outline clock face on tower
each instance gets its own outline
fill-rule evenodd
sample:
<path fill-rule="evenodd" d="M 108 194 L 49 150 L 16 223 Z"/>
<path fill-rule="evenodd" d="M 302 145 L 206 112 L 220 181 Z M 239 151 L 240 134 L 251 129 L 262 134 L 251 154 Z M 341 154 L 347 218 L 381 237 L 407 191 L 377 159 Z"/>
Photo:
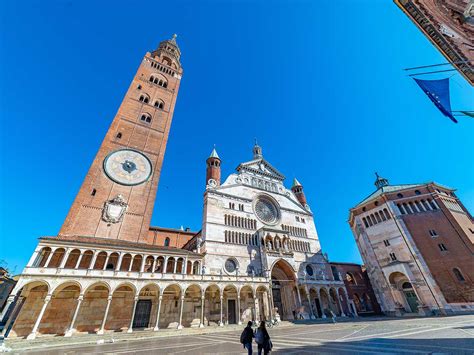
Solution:
<path fill-rule="evenodd" d="M 105 173 L 110 179 L 119 184 L 131 186 L 141 184 L 148 180 L 152 172 L 152 166 L 150 160 L 143 154 L 137 151 L 130 149 L 122 149 L 110 153 L 104 160 L 103 164 Z"/>

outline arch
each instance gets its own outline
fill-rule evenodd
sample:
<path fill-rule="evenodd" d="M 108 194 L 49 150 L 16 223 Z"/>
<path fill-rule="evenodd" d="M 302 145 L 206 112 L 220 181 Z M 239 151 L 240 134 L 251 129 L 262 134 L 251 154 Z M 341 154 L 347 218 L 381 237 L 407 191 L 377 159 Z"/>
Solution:
<path fill-rule="evenodd" d="M 164 109 L 164 101 L 160 99 L 156 99 L 158 100 L 155 100 L 154 107 L 158 108 L 162 110 Z"/>
<path fill-rule="evenodd" d="M 340 307 L 339 302 L 338 294 L 335 288 L 333 287 L 332 286 L 329 290 L 330 302 L 331 309 L 336 316 L 340 316 L 342 315 L 342 311 Z"/>
<path fill-rule="evenodd" d="M 129 288 L 133 291 L 134 295 L 137 294 L 137 290 L 136 286 L 132 283 L 127 281 L 124 281 L 115 286 L 113 290 L 112 289 L 112 294 L 114 293 L 121 288 L 125 288 L 123 287 Z"/>
<path fill-rule="evenodd" d="M 97 254 L 97 255 L 93 269 L 99 270 L 103 270 L 104 268 L 107 257 L 107 252 L 103 251 L 102 251 Z"/>
<path fill-rule="evenodd" d="M 176 329 L 179 324 L 179 314 L 181 303 L 181 296 L 183 292 L 181 288 L 178 284 L 172 284 L 163 289 L 162 296 L 162 302 L 160 312 L 159 328 L 172 328 Z"/>
<path fill-rule="evenodd" d="M 459 268 L 456 267 L 452 269 L 453 272 L 456 277 L 457 281 L 461 282 L 465 282 L 466 281 L 465 278 Z"/>
<path fill-rule="evenodd" d="M 169 257 L 167 261 L 166 269 L 166 273 L 174 273 L 175 267 L 175 258 L 173 257 Z"/>
<path fill-rule="evenodd" d="M 142 113 L 140 117 L 140 121 L 147 124 L 150 124 L 152 120 L 152 118 L 151 114 L 144 112 L 146 113 Z"/>
<path fill-rule="evenodd" d="M 351 272 L 346 272 L 346 279 L 348 283 L 353 285 L 357 285 L 357 281 L 354 276 Z"/>
<path fill-rule="evenodd" d="M 81 260 L 79 264 L 78 269 L 88 269 L 91 267 L 91 263 L 93 258 L 94 252 L 91 250 L 87 250 L 83 252 Z"/>
<path fill-rule="evenodd" d="M 139 97 L 139 101 L 147 104 L 149 103 L 150 97 L 148 94 L 144 93 L 141 93 Z"/>
<path fill-rule="evenodd" d="M 163 273 L 165 270 L 165 258 L 162 256 L 160 256 L 156 259 L 155 272 L 159 273 Z"/>
<path fill-rule="evenodd" d="M 49 247 L 43 247 L 39 253 L 33 265 L 33 266 L 38 267 L 45 267 L 45 265 L 48 259 L 50 254 L 52 253 L 52 249 Z"/>
<path fill-rule="evenodd" d="M 154 271 L 153 268 L 155 260 L 156 259 L 152 256 L 150 255 L 146 257 L 145 261 L 144 272 L 150 272 L 150 273 Z"/>
<path fill-rule="evenodd" d="M 237 324 L 239 320 L 239 315 L 240 311 L 237 308 L 238 303 L 237 300 L 239 294 L 237 286 L 233 284 L 227 284 L 222 291 L 223 299 L 222 297 L 223 303 L 223 324 Z"/>
<path fill-rule="evenodd" d="M 200 286 L 196 284 L 192 284 L 187 286 L 185 292 L 184 291 L 182 326 L 187 327 L 199 327 L 201 323 L 201 302 L 202 290 Z"/>
<path fill-rule="evenodd" d="M 114 288 L 110 305 L 110 307 L 105 324 L 105 330 L 112 330 L 116 332 L 123 332 L 129 328 L 134 305 L 135 304 L 134 300 L 137 293 L 136 286 L 129 282 L 124 282 L 119 284 Z"/>
<path fill-rule="evenodd" d="M 69 253 L 68 257 L 64 266 L 64 268 L 69 269 L 73 269 L 75 268 L 81 254 L 81 251 L 78 249 L 74 249 Z"/>
<path fill-rule="evenodd" d="M 164 242 L 164 246 L 167 247 L 169 247 L 170 243 L 170 238 L 168 237 L 166 237 Z"/>
<path fill-rule="evenodd" d="M 52 268 L 58 268 L 61 264 L 62 261 L 65 254 L 65 249 L 63 248 L 56 248 L 58 249 L 54 250 L 53 254 L 47 266 L 45 267 Z"/>
<path fill-rule="evenodd" d="M 254 291 L 251 285 L 247 284 L 241 286 L 239 291 L 240 299 L 240 307 L 239 318 L 242 323 L 245 324 L 249 321 L 256 320 L 255 313 Z"/>
<path fill-rule="evenodd" d="M 177 258 L 176 263 L 176 273 L 181 274 L 183 273 L 184 262 L 184 258 L 180 257 L 181 258 Z"/>
<path fill-rule="evenodd" d="M 200 274 L 200 261 L 195 261 L 193 264 L 193 268 L 192 272 L 195 276 L 196 275 Z"/>
<path fill-rule="evenodd" d="M 149 328 L 156 324 L 157 311 L 158 307 L 158 297 L 160 293 L 160 288 L 157 283 L 149 282 L 141 288 L 138 294 L 135 305 L 135 311 L 133 312 L 134 316 L 133 321 L 131 318 L 132 329 L 137 328 Z"/>
<path fill-rule="evenodd" d="M 60 292 L 67 287 L 72 286 L 76 286 L 81 294 L 83 290 L 83 287 L 81 283 L 75 280 L 68 280 L 70 281 L 65 281 L 57 285 L 54 288 L 51 292 L 52 296 L 53 295 L 56 293 Z"/>
<path fill-rule="evenodd" d="M 124 254 L 122 258 L 120 267 L 120 271 L 128 271 L 131 269 L 132 259 L 132 255 L 128 253 L 126 254 Z"/>
<path fill-rule="evenodd" d="M 104 315 L 107 302 L 107 297 L 109 296 L 111 289 L 110 285 L 104 281 L 97 282 L 94 282 L 85 289 L 82 303 L 76 320 L 75 327 L 78 332 L 96 333 L 99 329 Z"/>
<path fill-rule="evenodd" d="M 396 301 L 401 304 L 406 312 L 418 312 L 418 306 L 420 302 L 413 286 L 411 282 L 408 277 L 404 274 L 398 271 L 390 274 L 388 279 L 392 287 L 392 292 Z M 368 302 L 367 296 L 363 296 L 360 302 L 364 303 L 367 308 L 369 307 Z"/>
<path fill-rule="evenodd" d="M 142 271 L 141 270 L 141 266 L 143 258 L 142 255 L 135 255 L 133 258 L 132 266 L 131 267 L 131 271 L 138 272 Z"/>
<path fill-rule="evenodd" d="M 207 326 L 217 326 L 220 321 L 220 312 L 221 300 L 220 298 L 221 290 L 217 284 L 211 284 L 205 288 L 204 293 L 205 298 L 204 303 L 204 318 L 203 323 Z"/>
<path fill-rule="evenodd" d="M 108 258 L 107 263 L 105 266 L 105 270 L 114 270 L 116 269 L 119 258 L 119 254 L 116 252 L 114 252 L 110 254 Z"/>

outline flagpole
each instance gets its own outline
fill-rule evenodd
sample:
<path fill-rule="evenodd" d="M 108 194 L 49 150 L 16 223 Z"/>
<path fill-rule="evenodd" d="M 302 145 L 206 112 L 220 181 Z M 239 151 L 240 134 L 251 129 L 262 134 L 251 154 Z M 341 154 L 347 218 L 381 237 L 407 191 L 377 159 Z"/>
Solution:
<path fill-rule="evenodd" d="M 460 61 L 444 63 L 438 64 L 421 66 L 409 68 L 404 68 L 405 71 L 421 69 L 425 68 L 441 66 L 450 65 L 460 64 L 474 62 L 471 60 L 467 60 L 465 61 Z"/>
<path fill-rule="evenodd" d="M 409 74 L 408 76 L 412 77 L 415 76 L 431 74 L 438 73 L 454 71 L 457 71 L 457 69 L 450 69 L 446 70 L 441 70 L 437 71 L 429 72 L 414 74 Z"/>

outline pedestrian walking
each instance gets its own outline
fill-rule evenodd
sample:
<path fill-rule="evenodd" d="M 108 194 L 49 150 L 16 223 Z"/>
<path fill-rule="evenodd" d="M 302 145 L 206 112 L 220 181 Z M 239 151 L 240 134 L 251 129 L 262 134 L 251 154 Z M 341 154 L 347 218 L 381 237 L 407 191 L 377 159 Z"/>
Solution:
<path fill-rule="evenodd" d="M 263 320 L 256 332 L 255 337 L 256 341 L 258 345 L 258 355 L 261 355 L 263 350 L 264 355 L 267 355 L 272 349 L 273 345 L 267 330 L 265 326 L 265 322 Z"/>
<path fill-rule="evenodd" d="M 249 321 L 243 331 L 240 338 L 240 342 L 242 343 L 244 348 L 248 349 L 248 355 L 252 355 L 252 346 L 253 338 L 255 337 L 252 328 L 252 321 Z"/>

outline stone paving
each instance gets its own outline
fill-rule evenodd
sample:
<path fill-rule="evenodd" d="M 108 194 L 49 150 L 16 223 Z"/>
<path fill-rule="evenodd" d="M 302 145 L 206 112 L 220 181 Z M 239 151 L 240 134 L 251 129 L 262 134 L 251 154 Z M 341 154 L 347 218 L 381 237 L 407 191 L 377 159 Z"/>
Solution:
<path fill-rule="evenodd" d="M 284 354 L 322 353 L 359 354 L 381 354 L 385 353 L 400 354 L 474 354 L 474 315 L 405 319 L 371 318 L 337 323 L 301 324 L 275 327 L 269 330 L 274 346 L 273 352 Z M 8 342 L 14 347 L 13 353 L 44 354 L 92 354 L 96 353 L 107 354 L 143 354 L 147 353 L 164 354 L 242 354 L 246 353 L 239 342 L 240 334 L 242 327 L 227 328 L 165 332 L 160 334 L 148 332 L 137 332 L 126 337 L 115 336 L 112 344 L 112 337 L 87 336 L 67 339 L 61 338 L 62 343 L 55 343 L 56 347 L 45 348 L 48 344 L 46 338 L 33 345 L 37 348 L 28 350 L 23 346 L 25 341 Z M 96 342 L 92 344 L 70 344 L 81 339 Z"/>

